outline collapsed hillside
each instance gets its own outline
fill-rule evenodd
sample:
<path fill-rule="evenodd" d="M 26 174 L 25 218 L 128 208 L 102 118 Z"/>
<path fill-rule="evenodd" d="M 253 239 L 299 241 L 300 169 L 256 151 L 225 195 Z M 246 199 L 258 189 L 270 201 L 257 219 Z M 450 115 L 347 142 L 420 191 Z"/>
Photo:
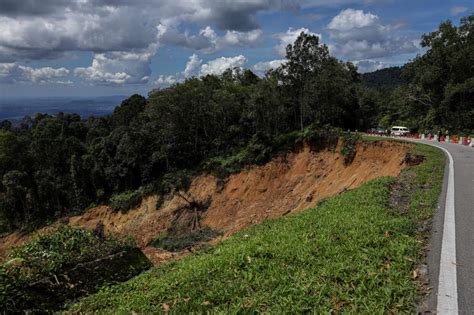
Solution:
<path fill-rule="evenodd" d="M 314 206 L 322 200 L 359 186 L 379 176 L 397 176 L 405 166 L 405 156 L 412 145 L 398 142 L 386 142 L 364 143 L 357 144 L 355 157 L 350 165 L 345 165 L 344 159 L 339 152 L 340 146 L 334 150 L 313 151 L 307 144 L 295 152 L 290 152 L 279 156 L 262 166 L 253 166 L 241 172 L 229 176 L 223 180 L 211 175 L 202 175 L 194 178 L 188 190 L 168 196 L 161 200 L 159 196 L 152 196 L 145 198 L 139 207 L 125 212 L 114 212 L 109 206 L 102 206 L 91 209 L 82 215 L 69 218 L 67 224 L 88 229 L 93 229 L 103 224 L 105 232 L 123 234 L 133 237 L 149 258 L 156 264 L 169 259 L 177 254 L 154 248 L 149 244 L 158 236 L 178 228 L 192 230 L 205 227 L 221 233 L 223 238 L 248 226 Z M 13 233 L 3 238 L 0 247 L 0 254 L 5 254 L 8 249 L 27 240 L 29 236 Z"/>
<path fill-rule="evenodd" d="M 423 305 L 424 296 L 430 291 L 425 280 L 424 253 L 429 232 L 425 227 L 435 210 L 442 184 L 445 156 L 439 149 L 417 144 L 405 158 L 409 165 L 397 178 L 387 177 L 375 179 L 359 187 L 328 199 L 316 207 L 250 227 L 203 251 L 176 262 L 155 268 L 131 280 L 80 300 L 68 310 L 73 313 L 119 313 L 125 311 L 139 313 L 309 313 L 373 314 L 375 310 L 382 313 L 417 313 L 416 305 Z M 404 183 L 408 200 L 408 212 L 390 202 L 394 196 L 394 190 L 399 190 L 398 183 Z"/>

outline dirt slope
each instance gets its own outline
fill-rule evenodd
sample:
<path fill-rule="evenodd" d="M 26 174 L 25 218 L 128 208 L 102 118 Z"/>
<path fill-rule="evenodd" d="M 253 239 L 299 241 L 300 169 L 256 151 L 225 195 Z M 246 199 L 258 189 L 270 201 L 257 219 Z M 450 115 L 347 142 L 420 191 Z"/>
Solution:
<path fill-rule="evenodd" d="M 197 176 L 192 182 L 188 191 L 180 193 L 190 200 L 201 202 L 210 202 L 209 207 L 200 216 L 200 224 L 222 232 L 225 237 L 247 226 L 260 223 L 269 218 L 276 218 L 291 212 L 302 210 L 315 205 L 323 199 L 357 187 L 370 180 L 382 176 L 397 176 L 405 166 L 403 161 L 411 145 L 397 142 L 376 142 L 357 144 L 357 152 L 351 165 L 345 166 L 339 153 L 328 150 L 313 152 L 308 145 L 297 151 L 276 158 L 265 165 L 252 167 L 248 170 L 229 176 L 222 184 L 212 175 Z M 167 198 L 159 209 L 156 209 L 158 196 L 148 197 L 142 202 L 141 206 L 126 213 L 114 213 L 107 205 L 91 209 L 81 216 L 69 218 L 70 225 L 93 229 L 100 223 L 104 224 L 105 232 L 113 232 L 133 236 L 151 260 L 157 263 L 177 255 L 153 248 L 147 246 L 156 236 L 170 228 L 176 217 L 176 209 L 186 205 L 186 201 L 181 197 L 174 195 Z M 0 240 L 0 254 L 12 246 L 20 244 L 29 237 L 14 233 Z"/>

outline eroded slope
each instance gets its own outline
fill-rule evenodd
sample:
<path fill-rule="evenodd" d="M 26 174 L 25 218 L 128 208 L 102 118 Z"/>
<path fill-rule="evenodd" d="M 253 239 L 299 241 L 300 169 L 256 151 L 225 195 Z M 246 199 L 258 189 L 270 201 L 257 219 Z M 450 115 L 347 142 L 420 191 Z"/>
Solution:
<path fill-rule="evenodd" d="M 110 207 L 102 206 L 91 209 L 81 216 L 69 218 L 70 225 L 92 229 L 103 223 L 105 231 L 129 235 L 133 237 L 151 260 L 157 263 L 179 254 L 171 253 L 148 246 L 152 240 L 177 224 L 184 224 L 191 219 L 199 220 L 199 225 L 221 232 L 225 237 L 247 226 L 260 223 L 264 220 L 279 217 L 288 213 L 305 209 L 314 206 L 323 199 L 357 187 L 370 180 L 382 176 L 397 176 L 405 166 L 404 159 L 411 145 L 397 142 L 376 142 L 374 143 L 358 143 L 356 150 L 356 154 L 351 164 L 346 166 L 340 153 L 330 150 L 314 151 L 308 146 L 304 146 L 297 152 L 291 152 L 276 158 L 262 166 L 255 166 L 222 180 L 210 175 L 197 176 L 192 182 L 188 191 L 168 196 L 157 210 L 158 196 L 152 196 L 145 199 L 140 206 L 125 213 L 113 211 Z M 0 252 L 25 241 L 29 237 L 15 233 L 3 239 L 0 246 Z M 190 200 L 207 205 L 194 218 L 192 212 L 185 218 L 179 210 L 186 207 Z"/>

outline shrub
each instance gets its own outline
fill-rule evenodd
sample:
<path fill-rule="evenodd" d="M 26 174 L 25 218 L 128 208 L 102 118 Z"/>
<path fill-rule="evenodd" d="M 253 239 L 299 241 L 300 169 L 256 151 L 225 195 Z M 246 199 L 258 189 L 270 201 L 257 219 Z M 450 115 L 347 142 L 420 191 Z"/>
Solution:
<path fill-rule="evenodd" d="M 28 289 L 31 285 L 38 281 L 58 274 L 62 271 L 83 262 L 87 262 L 134 247 L 132 240 L 112 237 L 105 239 L 89 231 L 62 226 L 55 231 L 47 234 L 38 234 L 28 243 L 13 250 L 6 260 L 0 264 L 0 310 L 15 312 L 23 310 L 26 305 L 33 305 L 37 304 Z"/>
<path fill-rule="evenodd" d="M 186 190 L 189 186 L 191 182 L 191 177 L 195 174 L 190 170 L 171 170 L 162 177 L 160 182 L 156 186 L 155 190 L 162 194 L 164 194 L 179 190 Z"/>
<path fill-rule="evenodd" d="M 151 242 L 152 246 L 174 252 L 179 251 L 190 248 L 194 245 L 199 243 L 206 242 L 220 235 L 221 234 L 207 227 L 196 231 L 189 231 L 188 233 L 178 234 L 171 233 L 169 234 L 163 234 L 161 235 Z"/>
<path fill-rule="evenodd" d="M 142 193 L 139 189 L 135 191 L 129 191 L 118 194 L 114 194 L 110 199 L 110 207 L 115 211 L 127 211 L 138 206 L 141 203 L 142 199 Z"/>
<path fill-rule="evenodd" d="M 347 165 L 351 164 L 355 156 L 356 152 L 356 145 L 358 141 L 359 141 L 361 137 L 357 134 L 345 133 L 342 135 L 342 139 L 343 143 L 342 146 L 341 153 L 344 158 L 344 162 L 346 166 Z"/>

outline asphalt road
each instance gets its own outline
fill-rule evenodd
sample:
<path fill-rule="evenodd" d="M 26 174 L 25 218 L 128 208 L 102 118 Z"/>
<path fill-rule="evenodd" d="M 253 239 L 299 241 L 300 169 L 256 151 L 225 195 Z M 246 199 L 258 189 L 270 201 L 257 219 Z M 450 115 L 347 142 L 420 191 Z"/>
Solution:
<path fill-rule="evenodd" d="M 439 208 L 434 217 L 432 235 L 429 247 L 428 260 L 428 266 L 430 278 L 430 284 L 433 288 L 433 292 L 427 302 L 428 309 L 434 311 L 438 314 L 474 314 L 474 148 L 462 145 L 424 140 L 418 141 L 419 142 L 440 147 L 449 152 L 452 158 L 453 168 L 447 164 L 444 181 L 443 189 L 439 202 Z M 448 163 L 450 159 L 446 152 Z"/>

